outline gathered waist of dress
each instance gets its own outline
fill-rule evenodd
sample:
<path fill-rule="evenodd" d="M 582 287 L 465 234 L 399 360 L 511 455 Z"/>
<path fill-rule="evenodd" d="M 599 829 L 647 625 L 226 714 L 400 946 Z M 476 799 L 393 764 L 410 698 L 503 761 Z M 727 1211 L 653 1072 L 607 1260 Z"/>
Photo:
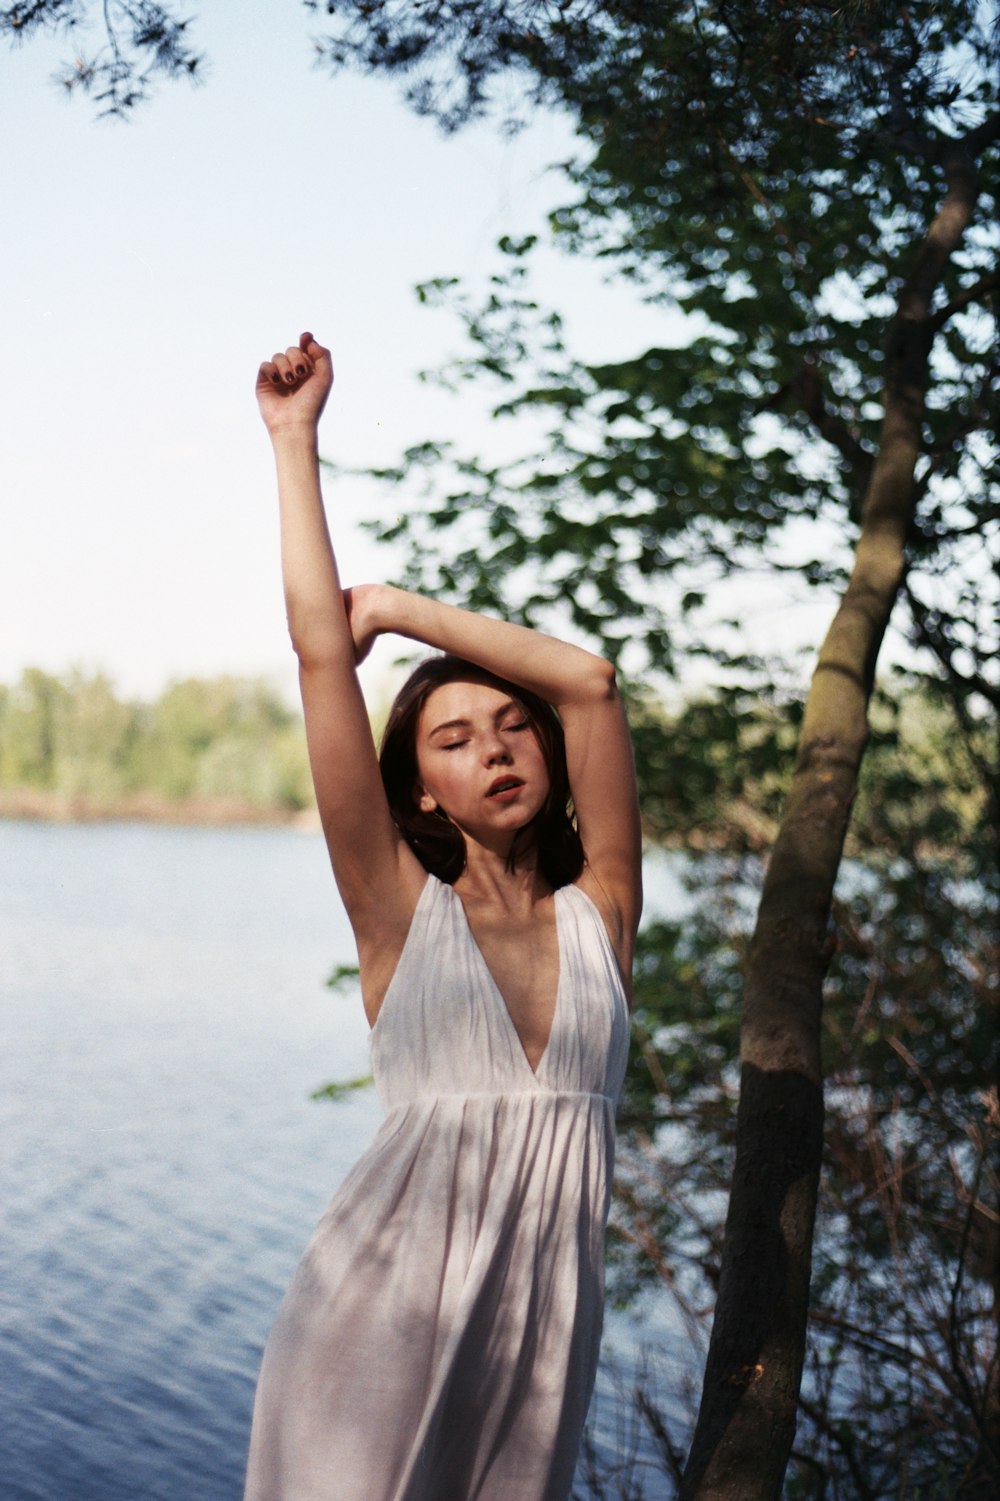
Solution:
<path fill-rule="evenodd" d="M 456 1090 L 420 1092 L 386 1107 L 386 1118 L 399 1111 L 409 1109 L 415 1105 L 454 1102 L 466 1103 L 479 1100 L 497 1102 L 518 1102 L 529 1100 L 536 1103 L 575 1100 L 596 1103 L 614 1110 L 615 1102 L 612 1097 L 600 1091 L 564 1090 L 541 1087 L 534 1089 L 496 1091 Z"/>

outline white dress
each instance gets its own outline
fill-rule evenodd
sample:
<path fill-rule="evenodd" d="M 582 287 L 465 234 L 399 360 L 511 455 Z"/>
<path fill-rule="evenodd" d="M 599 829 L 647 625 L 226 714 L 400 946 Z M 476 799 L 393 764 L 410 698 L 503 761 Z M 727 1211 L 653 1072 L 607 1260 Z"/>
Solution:
<path fill-rule="evenodd" d="M 560 971 L 551 1036 L 534 1072 L 453 889 L 430 875 L 419 900 L 401 957 L 372 1034 L 373 1075 L 387 1115 L 371 1146 L 347 1177 L 316 1228 L 283 1302 L 265 1352 L 254 1413 L 245 1501 L 566 1501 L 594 1380 L 602 1322 L 604 1237 L 614 1148 L 614 1110 L 629 1047 L 627 1003 L 613 950 L 598 909 L 578 887 L 566 886 L 555 894 Z"/>

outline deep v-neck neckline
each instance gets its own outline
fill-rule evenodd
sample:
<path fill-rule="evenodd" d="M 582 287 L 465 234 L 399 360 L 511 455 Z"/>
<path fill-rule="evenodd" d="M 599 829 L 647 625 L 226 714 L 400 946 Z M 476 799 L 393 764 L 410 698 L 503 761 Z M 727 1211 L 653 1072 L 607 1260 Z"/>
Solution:
<path fill-rule="evenodd" d="M 460 895 L 450 886 L 449 888 L 458 905 L 470 943 L 488 981 L 503 1017 L 524 1063 L 533 1079 L 537 1082 L 550 1049 L 558 1017 L 564 970 L 560 917 L 559 888 L 553 892 L 557 950 L 557 980 L 550 1024 L 546 1041 L 538 1060 L 537 1067 L 532 1065 L 514 1021 L 507 1002 L 476 938 Z"/>

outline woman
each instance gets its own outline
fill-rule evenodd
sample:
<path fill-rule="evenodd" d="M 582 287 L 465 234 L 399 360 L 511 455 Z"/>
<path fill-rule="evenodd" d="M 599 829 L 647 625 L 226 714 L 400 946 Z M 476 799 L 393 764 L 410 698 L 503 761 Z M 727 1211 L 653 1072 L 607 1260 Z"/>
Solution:
<path fill-rule="evenodd" d="M 313 778 L 334 874 L 357 940 L 363 1003 L 372 1029 L 373 1068 L 387 1117 L 371 1147 L 336 1194 L 307 1248 L 271 1333 L 257 1390 L 246 1501 L 563 1501 L 567 1497 L 596 1367 L 603 1286 L 603 1243 L 613 1147 L 613 1111 L 627 1052 L 627 984 L 640 905 L 640 839 L 630 741 L 611 666 L 577 647 L 392 588 L 372 585 L 342 592 L 321 504 L 316 426 L 332 382 L 330 355 L 309 333 L 259 369 L 256 393 L 276 454 L 287 618 L 297 656 Z M 381 632 L 394 632 L 449 654 L 423 665 L 401 692 L 388 725 L 380 773 L 355 668 Z M 570 789 L 578 831 L 565 813 Z"/>

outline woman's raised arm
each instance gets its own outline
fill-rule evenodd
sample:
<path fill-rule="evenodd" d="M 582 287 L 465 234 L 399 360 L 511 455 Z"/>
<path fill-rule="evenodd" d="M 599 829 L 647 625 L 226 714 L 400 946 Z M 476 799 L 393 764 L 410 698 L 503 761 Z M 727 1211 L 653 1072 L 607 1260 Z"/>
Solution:
<path fill-rule="evenodd" d="M 334 378 L 329 353 L 307 331 L 298 343 L 259 366 L 256 389 L 259 406 L 274 448 L 280 505 L 282 570 L 289 632 L 297 656 L 311 767 L 321 819 L 337 883 L 362 949 L 378 935 L 390 951 L 397 936 L 401 946 L 425 873 L 394 827 L 385 799 L 368 717 L 356 673 L 356 654 L 327 525 L 319 482 L 317 426 Z"/>

